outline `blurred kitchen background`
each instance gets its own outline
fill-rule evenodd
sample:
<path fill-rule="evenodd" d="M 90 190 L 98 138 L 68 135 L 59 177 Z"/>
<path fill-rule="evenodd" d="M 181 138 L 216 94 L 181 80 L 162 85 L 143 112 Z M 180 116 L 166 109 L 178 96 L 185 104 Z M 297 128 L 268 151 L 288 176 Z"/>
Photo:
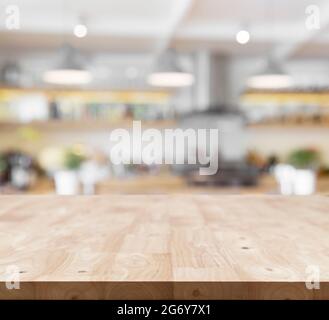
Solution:
<path fill-rule="evenodd" d="M 0 1 L 0 194 L 67 194 L 164 193 L 287 194 L 309 195 L 315 193 L 329 194 L 329 7 L 328 0 L 165 0 L 30 0 Z M 218 128 L 223 133 L 220 137 L 219 172 L 213 176 L 199 176 L 198 166 L 182 165 L 115 165 L 111 162 L 109 132 L 116 128 L 131 128 L 133 120 L 142 120 L 143 128 Z"/>

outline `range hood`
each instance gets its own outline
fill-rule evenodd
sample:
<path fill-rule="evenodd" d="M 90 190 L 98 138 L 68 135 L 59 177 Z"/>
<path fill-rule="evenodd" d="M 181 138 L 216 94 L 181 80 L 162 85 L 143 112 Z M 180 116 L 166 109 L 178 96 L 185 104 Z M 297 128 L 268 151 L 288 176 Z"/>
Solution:
<path fill-rule="evenodd" d="M 196 80 L 194 94 L 194 110 L 201 111 L 212 109 L 220 110 L 233 109 L 233 107 L 228 107 L 232 103 L 230 83 L 229 64 L 230 62 L 228 57 L 222 55 L 205 52 L 198 52 L 195 57 L 195 66 Z"/>
<path fill-rule="evenodd" d="M 198 173 L 198 165 L 191 165 L 187 164 L 179 166 L 174 166 L 173 170 L 184 175 L 190 183 L 237 185 L 256 185 L 258 174 L 257 170 L 246 163 L 246 157 L 247 153 L 245 127 L 245 121 L 243 116 L 234 105 L 230 103 L 230 91 L 228 63 L 227 58 L 220 56 L 206 53 L 197 56 L 196 65 L 197 81 L 195 87 L 194 110 L 191 112 L 182 116 L 177 125 L 184 130 L 191 128 L 196 130 L 201 129 L 218 129 L 218 170 L 217 174 L 210 176 L 200 176 Z M 211 145 L 209 138 L 206 145 L 198 145 L 196 149 L 205 149 L 201 152 L 206 152 Z"/>
<path fill-rule="evenodd" d="M 234 105 L 230 104 L 230 92 L 228 67 L 229 63 L 228 58 L 221 55 L 204 52 L 196 54 L 196 67 L 197 81 L 195 87 L 194 111 L 181 117 L 179 124 L 180 128 L 209 129 L 218 129 L 220 136 L 220 156 L 221 162 L 243 162 L 246 156 L 245 135 L 244 129 L 245 123 L 243 116 Z"/>

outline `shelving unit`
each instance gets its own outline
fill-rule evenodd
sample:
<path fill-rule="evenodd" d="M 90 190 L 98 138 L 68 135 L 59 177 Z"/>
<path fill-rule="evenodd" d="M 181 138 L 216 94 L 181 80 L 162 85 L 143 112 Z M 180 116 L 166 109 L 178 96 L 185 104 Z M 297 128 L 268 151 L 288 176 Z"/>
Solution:
<path fill-rule="evenodd" d="M 166 91 L 138 91 L 130 90 L 122 91 L 102 90 L 66 89 L 28 88 L 0 87 L 0 101 L 8 100 L 20 96 L 30 94 L 43 94 L 49 99 L 54 99 L 59 97 L 74 98 L 78 98 L 86 102 L 93 102 L 96 100 L 103 103 L 141 103 L 145 104 L 156 103 L 166 103 L 170 97 L 170 93 Z"/>
<path fill-rule="evenodd" d="M 282 130 L 321 130 L 325 130 L 329 129 L 329 122 L 318 123 L 312 123 L 308 122 L 302 123 L 294 123 L 266 122 L 262 122 L 260 123 L 252 123 L 247 125 L 248 128 L 255 129 L 261 129 Z"/>
<path fill-rule="evenodd" d="M 130 126 L 133 120 L 141 120 L 145 126 L 155 127 L 170 126 L 172 125 L 167 123 L 173 118 L 173 113 L 169 106 L 170 93 L 163 91 L 127 91 L 93 90 L 54 89 L 32 88 L 25 89 L 19 88 L 0 88 L 0 130 L 13 130 L 25 126 L 32 127 L 36 129 L 49 130 L 105 130 L 109 128 L 122 127 Z"/>
<path fill-rule="evenodd" d="M 126 120 L 114 121 L 98 120 L 94 120 L 68 121 L 70 120 L 39 121 L 27 123 L 11 122 L 0 122 L 0 131 L 4 130 L 8 131 L 15 130 L 26 127 L 32 128 L 37 130 L 48 131 L 72 131 L 70 130 L 79 131 L 101 131 L 118 128 L 127 128 L 132 127 L 133 119 Z M 174 127 L 176 123 L 174 120 L 142 120 L 142 128 L 167 128 Z"/>
<path fill-rule="evenodd" d="M 292 102 L 306 104 L 315 104 L 319 106 L 329 107 L 329 91 L 313 91 L 315 92 L 307 91 L 248 91 L 243 94 L 240 101 L 247 103 L 247 102 L 260 103 L 268 102 L 281 103 L 290 103 Z"/>

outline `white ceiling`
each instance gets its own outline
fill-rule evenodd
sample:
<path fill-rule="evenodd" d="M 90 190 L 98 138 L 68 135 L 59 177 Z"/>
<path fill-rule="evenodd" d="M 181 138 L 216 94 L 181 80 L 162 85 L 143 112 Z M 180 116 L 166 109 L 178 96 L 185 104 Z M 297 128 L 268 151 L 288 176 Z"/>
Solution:
<path fill-rule="evenodd" d="M 188 18 L 193 21 L 197 21 L 197 20 L 209 22 L 232 22 L 244 20 L 254 23 L 265 22 L 269 22 L 269 20 L 273 20 L 273 22 L 293 22 L 304 18 L 305 7 L 311 4 L 316 4 L 318 5 L 327 1 L 294 0 L 228 0 L 224 1 L 218 0 L 199 0 L 201 1 L 196 1 Z"/>
<path fill-rule="evenodd" d="M 77 47 L 92 51 L 141 52 L 155 53 L 171 45 L 181 51 L 191 52 L 201 49 L 208 49 L 229 54 L 250 55 L 263 55 L 275 50 L 286 52 L 293 56 L 329 56 L 329 39 L 326 33 L 329 22 L 329 8 L 327 0 L 189 0 L 35 0 L 15 0 L 20 9 L 21 27 L 19 31 L 8 31 L 5 27 L 5 5 L 13 3 L 8 0 L 0 0 L 0 51 L 23 49 L 28 50 L 43 49 L 47 50 L 56 48 L 64 41 L 72 42 Z M 320 6 L 321 29 L 315 33 L 305 29 L 305 8 L 311 4 Z M 89 30 L 88 37 L 78 40 L 71 33 L 80 16 L 86 19 Z M 235 41 L 235 32 L 245 24 L 251 33 L 251 42 L 244 46 L 238 45 Z M 316 43 L 315 47 L 308 44 Z"/>

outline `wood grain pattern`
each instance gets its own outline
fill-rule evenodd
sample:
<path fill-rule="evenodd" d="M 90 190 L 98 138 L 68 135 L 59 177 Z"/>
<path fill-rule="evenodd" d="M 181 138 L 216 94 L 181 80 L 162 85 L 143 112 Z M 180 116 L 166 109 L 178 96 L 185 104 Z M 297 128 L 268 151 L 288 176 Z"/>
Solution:
<path fill-rule="evenodd" d="M 57 196 L 0 196 L 0 299 L 56 299 L 144 299 L 207 299 L 295 299 L 329 299 L 329 197 L 316 196 L 311 197 L 192 195 L 130 195 L 61 197 Z M 8 278 L 8 266 L 15 266 L 19 269 L 20 290 L 8 290 L 5 285 Z M 309 280 L 309 266 L 318 266 L 320 273 L 320 290 L 309 290 L 304 283 Z"/>

